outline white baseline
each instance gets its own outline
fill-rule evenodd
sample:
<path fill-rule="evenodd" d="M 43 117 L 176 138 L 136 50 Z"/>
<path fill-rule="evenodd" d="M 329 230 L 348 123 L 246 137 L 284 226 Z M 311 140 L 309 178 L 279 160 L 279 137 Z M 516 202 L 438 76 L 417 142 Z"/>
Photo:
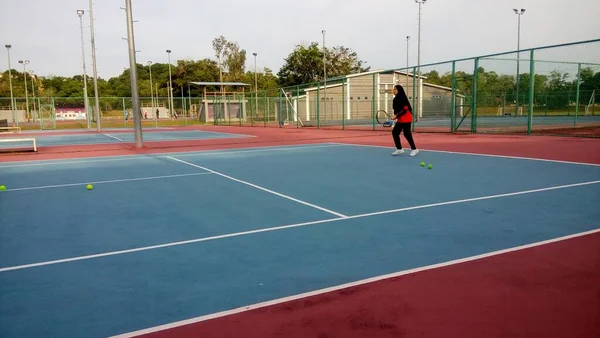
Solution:
<path fill-rule="evenodd" d="M 209 320 L 236 314 L 283 303 L 353 287 L 402 276 L 468 262 L 517 251 L 549 244 L 574 238 L 581 237 L 599 232 L 599 229 L 589 231 L 575 234 L 529 244 L 473 256 L 407 270 L 397 272 L 330 287 L 300 294 L 246 306 L 241 307 L 234 309 L 171 323 L 109 337 L 110 338 L 128 338 L 143 335 Z"/>

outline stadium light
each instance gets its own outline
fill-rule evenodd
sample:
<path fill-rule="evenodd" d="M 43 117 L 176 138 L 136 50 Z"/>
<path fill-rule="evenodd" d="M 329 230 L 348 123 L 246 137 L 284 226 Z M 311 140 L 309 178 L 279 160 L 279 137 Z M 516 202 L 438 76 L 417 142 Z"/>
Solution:
<path fill-rule="evenodd" d="M 86 114 L 88 129 L 91 127 L 90 115 L 89 104 L 87 84 L 87 72 L 86 68 L 85 49 L 84 39 L 83 20 L 83 15 L 85 14 L 84 10 L 77 10 L 77 14 L 80 20 L 80 34 L 82 54 L 83 74 L 83 79 L 84 99 L 84 103 Z"/>
<path fill-rule="evenodd" d="M 421 116 L 421 110 L 422 108 L 420 104 L 421 98 L 421 85 L 420 87 L 421 73 L 420 67 L 421 61 L 421 9 L 422 5 L 426 3 L 426 0 L 414 0 L 419 5 L 418 16 L 418 47 L 417 68 L 417 92 L 416 90 L 417 95 L 415 121 L 418 121 Z"/>
<path fill-rule="evenodd" d="M 326 61 L 326 47 L 325 42 L 326 30 L 322 30 L 323 40 L 323 59 L 324 79 L 324 84 L 323 91 L 324 89 L 323 96 L 323 113 L 326 118 L 327 90 L 327 82 Z"/>
<path fill-rule="evenodd" d="M 258 96 L 257 75 L 257 53 L 253 53 L 254 59 L 254 72 L 255 90 L 255 115 L 258 116 L 257 114 L 258 110 L 257 103 L 258 105 L 257 94 Z"/>
<path fill-rule="evenodd" d="M 19 60 L 18 62 L 23 65 L 24 79 L 25 86 L 26 104 L 26 111 L 28 117 L 29 115 L 29 109 L 28 96 L 27 77 L 26 65 L 27 65 L 31 62 L 28 60 Z"/>
<path fill-rule="evenodd" d="M 153 63 L 152 61 L 148 61 L 147 63 L 149 66 L 150 84 L 151 103 L 151 106 L 152 114 L 155 114 L 154 109 L 154 99 L 153 92 L 152 75 L 151 68 Z"/>
<path fill-rule="evenodd" d="M 170 57 L 171 53 L 171 50 L 166 50 L 167 54 L 168 52 L 169 73 L 169 83 L 170 107 L 170 113 L 171 119 L 174 115 L 173 114 L 174 109 L 173 105 L 173 91 L 172 84 L 171 65 L 171 61 Z"/>
<path fill-rule="evenodd" d="M 98 80 L 97 71 L 96 53 L 95 40 L 94 21 L 93 12 L 93 7 L 92 0 L 89 0 L 90 29 L 91 39 L 92 64 L 93 68 L 94 91 L 95 97 L 95 106 L 96 110 L 95 114 L 96 118 L 97 131 L 100 132 L 101 130 L 101 119 L 98 89 L 97 78 Z"/>
<path fill-rule="evenodd" d="M 409 69 L 409 44 L 410 36 L 406 36 L 406 67 L 407 65 L 406 72 L 406 90 L 408 90 L 409 80 L 409 75 L 408 77 Z"/>
<path fill-rule="evenodd" d="M 139 90 L 135 43 L 135 37 L 133 23 L 133 17 L 131 0 L 125 0 L 126 10 L 126 18 L 128 38 L 128 45 L 130 73 L 130 83 L 132 98 L 132 110 L 134 125 L 134 144 L 136 148 L 143 148 L 143 140 L 141 124 L 141 120 L 142 116 L 140 107 Z"/>
<path fill-rule="evenodd" d="M 13 91 L 12 78 L 12 77 L 10 53 L 10 48 L 13 46 L 9 44 L 5 44 L 5 48 L 7 49 L 8 59 L 9 82 L 9 83 L 11 99 L 11 108 L 13 116 L 13 124 L 14 122 L 17 127 L 18 125 L 18 120 L 16 116 Z"/>
<path fill-rule="evenodd" d="M 517 67 L 516 84 L 516 88 L 515 111 L 515 116 L 517 116 L 519 111 L 519 87 L 520 81 L 519 77 L 520 73 L 520 36 L 521 16 L 524 14 L 526 10 L 524 9 L 513 9 L 514 13 L 518 16 L 518 28 L 517 51 Z"/>

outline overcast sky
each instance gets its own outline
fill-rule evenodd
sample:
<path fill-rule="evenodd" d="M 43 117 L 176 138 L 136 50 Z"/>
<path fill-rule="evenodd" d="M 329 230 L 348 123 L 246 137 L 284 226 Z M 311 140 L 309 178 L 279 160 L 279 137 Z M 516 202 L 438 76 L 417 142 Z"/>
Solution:
<path fill-rule="evenodd" d="M 138 63 L 167 62 L 166 49 L 172 49 L 172 60 L 214 58 L 212 39 L 220 35 L 238 43 L 248 54 L 248 69 L 253 70 L 253 52 L 258 53 L 258 68 L 269 67 L 276 73 L 296 44 L 322 40 L 321 30 L 326 29 L 326 46 L 343 45 L 351 48 L 374 69 L 402 67 L 406 65 L 406 36 L 410 35 L 410 65 L 416 64 L 417 57 L 418 5 L 412 0 L 250 0 L 213 1 L 192 0 L 132 0 L 135 23 L 135 38 Z M 526 8 L 521 24 L 521 47 L 525 48 L 600 38 L 600 0 L 428 0 L 422 7 L 422 64 L 517 49 L 517 17 L 511 9 Z M 87 63 L 91 64 L 88 0 L 0 0 L 0 45 L 11 44 L 12 68 L 19 68 L 18 59 L 30 59 L 29 68 L 43 76 L 54 75 L 71 76 L 82 72 L 79 20 L 75 10 L 85 9 L 84 32 Z M 129 65 L 126 35 L 125 0 L 95 0 L 94 7 L 98 75 L 106 79 L 119 74 Z M 7 52 L 0 53 L 0 70 L 8 69 Z"/>

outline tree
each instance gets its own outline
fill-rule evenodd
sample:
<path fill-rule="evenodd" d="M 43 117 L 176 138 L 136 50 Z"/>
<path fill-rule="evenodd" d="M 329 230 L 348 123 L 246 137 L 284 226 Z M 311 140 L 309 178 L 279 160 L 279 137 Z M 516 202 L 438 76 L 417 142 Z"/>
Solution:
<path fill-rule="evenodd" d="M 213 47 L 218 64 L 219 69 L 220 73 L 219 81 L 222 82 L 223 80 L 223 60 L 226 56 L 227 50 L 227 40 L 222 36 L 220 36 L 212 40 Z"/>
<path fill-rule="evenodd" d="M 278 73 L 279 81 L 280 85 L 286 87 L 319 81 L 324 78 L 323 56 L 323 52 L 318 42 L 313 42 L 308 45 L 297 45 L 285 60 L 285 63 Z M 371 67 L 362 67 L 366 63 L 358 58 L 357 53 L 346 47 L 341 46 L 337 46 L 330 49 L 326 49 L 327 73 L 328 77 L 347 75 L 360 72 L 368 71 Z"/>
<path fill-rule="evenodd" d="M 239 81 L 244 73 L 245 69 L 246 59 L 246 51 L 243 49 L 240 50 L 238 43 L 228 42 L 226 48 L 227 46 L 227 57 L 225 63 L 227 70 L 228 74 L 227 78 L 231 81 Z"/>

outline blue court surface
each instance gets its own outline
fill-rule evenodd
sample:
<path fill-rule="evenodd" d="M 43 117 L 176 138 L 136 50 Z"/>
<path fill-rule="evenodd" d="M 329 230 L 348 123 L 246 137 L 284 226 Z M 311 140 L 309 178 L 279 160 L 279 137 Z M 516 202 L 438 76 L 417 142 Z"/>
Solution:
<path fill-rule="evenodd" d="M 51 132 L 46 135 L 39 135 L 35 136 L 38 147 L 49 146 L 83 145 L 94 144 L 130 143 L 134 142 L 134 131 L 124 132 L 118 132 L 115 130 L 106 130 L 101 133 L 77 133 L 58 135 L 53 135 Z M 170 141 L 191 140 L 214 139 L 253 137 L 250 135 L 216 132 L 195 130 L 177 131 L 150 131 L 144 130 L 143 135 L 144 141 L 154 142 L 159 141 Z M 31 145 L 24 141 L 23 144 L 17 142 L 15 143 L 9 143 L 1 144 L 0 147 L 5 148 L 15 148 Z M 20 138 L 20 135 L 12 135 L 13 138 Z"/>
<path fill-rule="evenodd" d="M 0 183 L 8 188 L 0 194 L 0 337 L 107 337 L 391 273 L 510 248 L 596 229 L 600 227 L 600 166 L 548 161 L 421 150 L 418 157 L 390 156 L 392 149 L 338 144 L 305 145 L 301 146 L 61 160 L 0 163 Z M 421 161 L 433 164 L 432 170 L 420 166 Z M 93 190 L 86 190 L 87 183 L 93 183 Z"/>

